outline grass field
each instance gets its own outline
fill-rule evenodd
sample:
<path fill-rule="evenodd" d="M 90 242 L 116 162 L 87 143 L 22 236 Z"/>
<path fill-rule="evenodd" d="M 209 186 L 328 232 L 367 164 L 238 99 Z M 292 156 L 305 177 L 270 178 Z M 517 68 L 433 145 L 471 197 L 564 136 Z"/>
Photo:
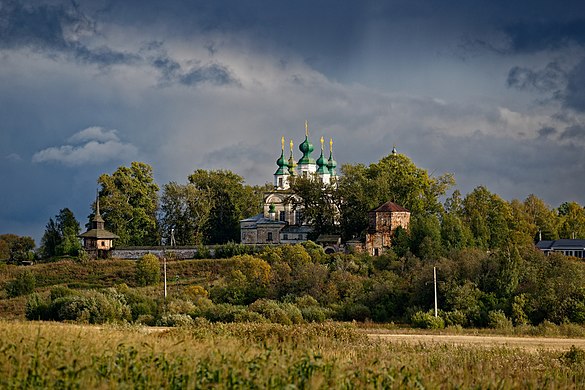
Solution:
<path fill-rule="evenodd" d="M 157 329 L 138 327 L 87 326 L 67 324 L 10 321 L 0 323 L 0 388 L 7 388 L 248 388 L 537 388 L 582 388 L 585 384 L 585 351 L 577 347 L 561 350 L 516 348 L 507 346 L 489 346 L 457 345 L 448 343 L 387 341 L 370 338 L 351 325 L 330 323 L 286 326 L 275 324 L 211 324 L 203 322 L 192 328 Z"/>

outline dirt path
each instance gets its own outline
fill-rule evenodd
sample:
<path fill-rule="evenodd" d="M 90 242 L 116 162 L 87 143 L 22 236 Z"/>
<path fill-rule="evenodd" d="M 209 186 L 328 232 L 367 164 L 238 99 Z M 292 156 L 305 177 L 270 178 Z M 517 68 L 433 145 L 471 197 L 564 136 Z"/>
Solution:
<path fill-rule="evenodd" d="M 446 344 L 469 346 L 479 346 L 492 347 L 501 346 L 521 348 L 532 350 L 544 349 L 565 350 L 573 346 L 585 349 L 585 339 L 567 338 L 521 337 L 487 336 L 459 335 L 435 335 L 413 334 L 377 333 L 367 333 L 368 337 L 386 342 L 401 343 L 410 343 L 414 344 L 423 343 Z"/>

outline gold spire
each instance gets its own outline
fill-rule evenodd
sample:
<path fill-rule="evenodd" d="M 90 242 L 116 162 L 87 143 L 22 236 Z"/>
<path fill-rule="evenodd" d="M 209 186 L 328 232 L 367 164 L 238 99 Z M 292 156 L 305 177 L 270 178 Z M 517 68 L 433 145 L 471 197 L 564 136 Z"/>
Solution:
<path fill-rule="evenodd" d="M 330 152 L 332 152 L 333 142 L 332 138 L 330 138 L 330 143 L 329 141 L 330 147 Z"/>
<path fill-rule="evenodd" d="M 320 140 L 321 144 L 321 149 L 323 152 L 324 146 L 324 138 L 322 135 Z"/>
<path fill-rule="evenodd" d="M 309 134 L 308 126 L 308 122 L 309 121 L 305 120 L 305 128 L 307 138 Z"/>
<path fill-rule="evenodd" d="M 293 151 L 293 141 L 291 138 L 290 143 L 290 148 L 292 154 Z"/>
<path fill-rule="evenodd" d="M 281 141 L 282 149 L 281 147 L 282 151 L 284 151 L 285 145 L 285 138 L 286 137 L 282 136 Z"/>

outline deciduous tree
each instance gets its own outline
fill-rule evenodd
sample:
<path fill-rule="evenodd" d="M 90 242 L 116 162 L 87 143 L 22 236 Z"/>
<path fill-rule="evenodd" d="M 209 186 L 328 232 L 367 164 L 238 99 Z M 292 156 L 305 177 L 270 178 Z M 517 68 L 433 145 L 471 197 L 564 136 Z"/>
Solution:
<path fill-rule="evenodd" d="M 158 206 L 158 186 L 154 181 L 152 168 L 148 164 L 141 162 L 132 162 L 130 167 L 121 166 L 111 175 L 105 174 L 101 175 L 97 182 L 101 185 L 99 196 L 101 213 L 106 223 L 106 228 L 110 230 L 119 236 L 118 245 L 157 245 L 159 241 L 156 214 Z"/>

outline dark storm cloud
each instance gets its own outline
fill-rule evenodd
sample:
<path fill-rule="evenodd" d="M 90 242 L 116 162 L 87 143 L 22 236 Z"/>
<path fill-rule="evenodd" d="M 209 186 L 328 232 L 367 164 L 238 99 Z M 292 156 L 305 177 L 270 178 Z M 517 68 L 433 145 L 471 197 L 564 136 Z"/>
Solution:
<path fill-rule="evenodd" d="M 71 27 L 74 32 L 93 28 L 92 24 L 76 9 L 65 9 L 62 5 L 54 6 L 49 5 L 27 6 L 15 1 L 0 3 L 0 48 L 16 48 L 24 46 L 42 49 L 42 48 L 62 50 L 69 48 L 70 44 L 65 37 L 64 27 Z"/>
<path fill-rule="evenodd" d="M 548 138 L 557 133 L 557 131 L 555 128 L 551 127 L 543 127 L 537 131 L 539 137 L 542 138 Z"/>
<path fill-rule="evenodd" d="M 576 125 L 568 127 L 560 135 L 559 139 L 564 140 L 585 140 L 585 127 L 583 126 Z"/>
<path fill-rule="evenodd" d="M 240 85 L 240 83 L 227 66 L 216 62 L 201 64 L 200 61 L 195 61 L 186 69 L 177 61 L 167 54 L 163 42 L 151 42 L 142 50 L 146 55 L 151 66 L 159 71 L 161 80 L 163 85 L 176 83 L 188 86 L 196 86 L 202 83 L 209 83 L 215 85 Z"/>
<path fill-rule="evenodd" d="M 74 3 L 69 6 L 44 4 L 27 6 L 16 1 L 9 1 L 0 5 L 0 49 L 12 49 L 27 48 L 44 52 L 51 56 L 62 53 L 73 56 L 78 61 L 95 64 L 102 66 L 131 63 L 136 61 L 140 58 L 134 54 L 116 51 L 108 47 L 89 48 L 78 41 L 77 36 L 81 34 L 95 34 L 95 23 L 82 13 Z"/>
<path fill-rule="evenodd" d="M 557 62 L 551 62 L 543 70 L 535 70 L 524 67 L 515 66 L 508 72 L 507 83 L 508 87 L 512 87 L 523 90 L 526 89 L 533 89 L 539 92 L 552 92 L 557 91 L 566 84 L 567 74 Z"/>
<path fill-rule="evenodd" d="M 239 84 L 237 80 L 233 78 L 229 70 L 225 66 L 218 64 L 210 64 L 203 66 L 193 68 L 179 78 L 180 83 L 184 85 L 193 86 L 203 82 L 209 82 L 216 85 Z"/>
<path fill-rule="evenodd" d="M 569 72 L 564 104 L 568 107 L 581 112 L 585 112 L 585 58 Z"/>
<path fill-rule="evenodd" d="M 545 50 L 556 50 L 561 46 L 565 46 L 572 43 L 580 45 L 585 45 L 585 18 L 564 21 L 524 22 L 510 24 L 504 28 L 504 31 L 510 39 L 510 49 L 515 52 L 535 52 Z"/>

